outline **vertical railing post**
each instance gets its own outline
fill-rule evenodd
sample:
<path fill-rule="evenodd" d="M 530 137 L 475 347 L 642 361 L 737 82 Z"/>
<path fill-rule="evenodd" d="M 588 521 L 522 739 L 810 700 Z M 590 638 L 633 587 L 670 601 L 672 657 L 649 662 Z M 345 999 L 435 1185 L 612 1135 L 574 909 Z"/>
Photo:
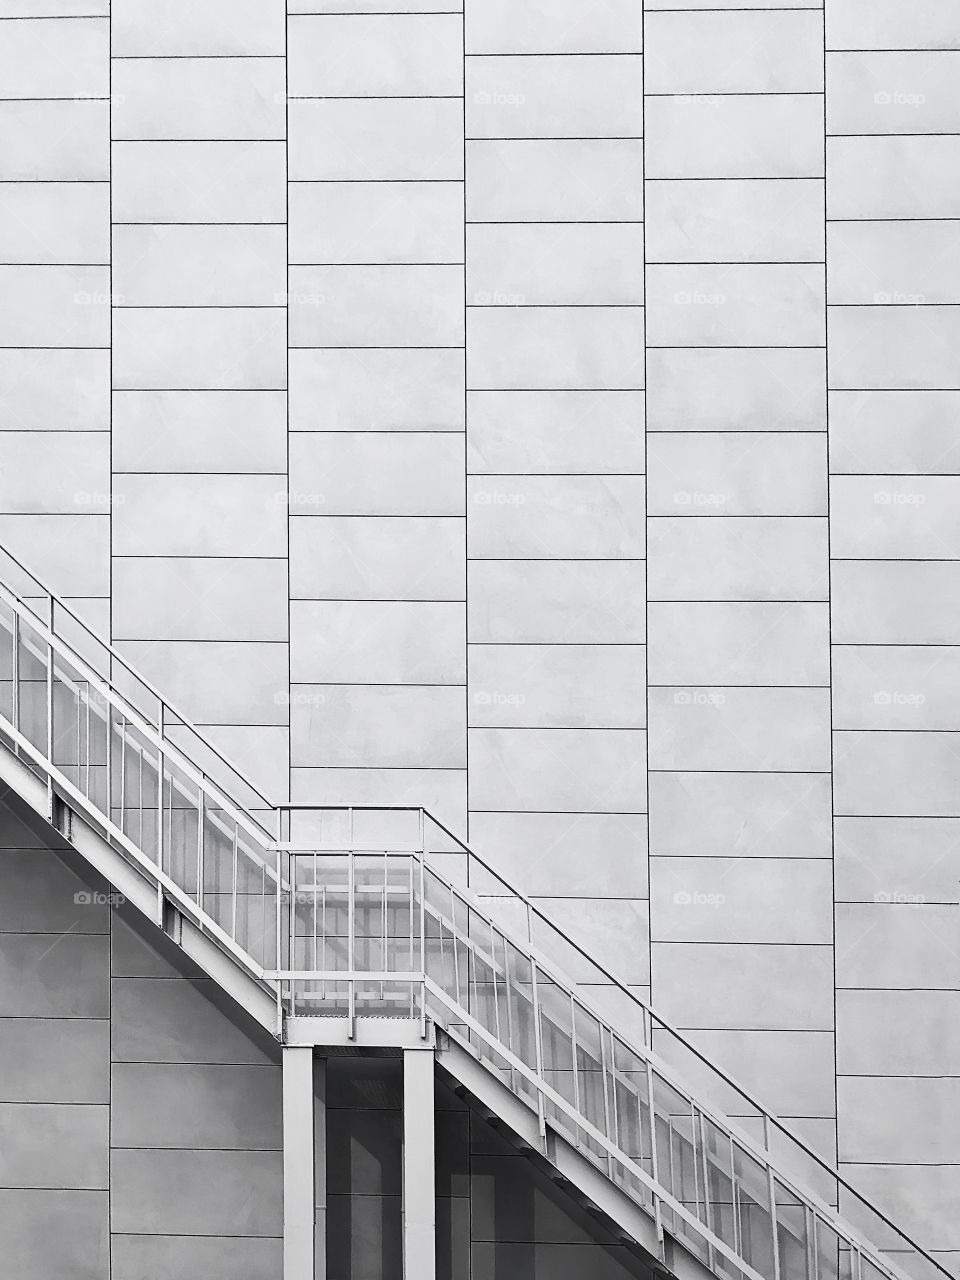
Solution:
<path fill-rule="evenodd" d="M 648 1115 L 650 1131 L 651 1173 L 654 1183 L 658 1186 L 662 1185 L 660 1174 L 655 1103 L 655 1094 L 653 1070 L 650 1060 L 646 1058 L 646 1066 L 648 1105 Z M 655 1191 L 653 1197 L 653 1205 L 656 1231 L 662 1257 L 664 1249 L 664 1235 L 661 1198 Z M 646 1027 L 647 1015 L 645 1010 L 644 1021 Z M 667 1189 L 673 1194 L 673 1186 Z M 642 1126 L 641 1128 L 641 1146 L 642 1144 Z"/>
<path fill-rule="evenodd" d="M 427 963 L 426 940 L 425 872 L 425 852 L 421 836 L 419 853 L 419 921 L 418 925 L 420 950 L 420 1033 L 422 1040 L 427 1038 L 426 989 Z M 422 830 L 422 809 L 421 811 L 421 832 Z"/>
<path fill-rule="evenodd" d="M 609 1035 L 611 1058 L 614 1052 L 613 1048 L 612 1031 L 607 1031 L 601 1023 L 599 1027 L 600 1061 L 601 1081 L 603 1093 L 604 1131 L 606 1137 L 612 1140 L 619 1150 L 619 1135 L 617 1129 L 615 1109 L 615 1098 L 613 1105 L 613 1116 L 611 1116 L 611 1100 L 607 1089 L 608 1071 L 607 1056 L 605 1044 L 606 1037 L 605 1032 Z M 613 1157 L 609 1150 L 606 1155 L 607 1176 L 613 1180 Z M 610 1070 L 611 1087 L 615 1095 L 615 1080 Z"/>
<path fill-rule="evenodd" d="M 283 1033 L 283 971 L 288 968 L 293 973 L 295 963 L 291 936 L 289 950 L 289 964 L 284 964 L 283 934 L 282 923 L 284 872 L 285 860 L 291 874 L 294 865 L 292 855 L 280 849 L 279 842 L 276 851 L 275 909 L 276 994 L 277 1024 L 278 1035 Z M 291 1014 L 296 1012 L 295 1000 L 293 999 L 294 979 L 290 977 L 291 1001 Z M 293 886 L 290 882 L 289 891 L 292 899 L 293 893 Z"/>
<path fill-rule="evenodd" d="M 740 1218 L 740 1201 L 739 1186 L 736 1174 L 736 1162 L 735 1147 L 732 1135 L 728 1135 L 730 1155 L 730 1174 L 732 1222 L 734 1245 L 735 1249 L 739 1256 L 743 1257 L 742 1224 Z"/>
<path fill-rule="evenodd" d="M 105 748 L 105 811 L 108 823 L 113 823 L 113 707 L 112 703 L 108 697 L 105 704 L 106 739 Z"/>
<path fill-rule="evenodd" d="M 157 867 L 162 876 L 164 869 L 163 796 L 164 762 L 165 706 L 161 699 L 158 705 L 157 789 L 156 794 L 157 810 L 156 819 Z M 158 879 L 158 921 L 162 928 L 163 918 L 163 886 Z"/>
<path fill-rule="evenodd" d="M 54 798 L 52 772 L 54 765 L 54 664 L 52 639 L 53 635 L 55 608 L 52 594 L 49 599 L 47 651 L 46 690 L 46 748 L 47 770 L 47 816 L 49 821 L 53 822 L 54 814 Z"/>
<path fill-rule="evenodd" d="M 576 1026 L 576 1001 L 571 991 L 570 997 L 571 1061 L 572 1069 L 573 1101 L 574 1109 L 578 1117 L 583 1115 L 580 1099 L 579 1064 L 579 1050 Z M 579 1125 L 573 1141 L 578 1149 L 581 1145 Z"/>
<path fill-rule="evenodd" d="M 201 775 L 201 781 L 198 787 L 198 808 L 197 859 L 197 904 L 201 911 L 204 909 L 204 861 L 205 792 L 203 785 L 205 781 L 205 775 Z"/>
<path fill-rule="evenodd" d="M 20 614 L 14 610 L 12 629 L 12 667 L 11 671 L 12 685 L 11 717 L 14 729 L 19 731 L 20 727 Z"/>
<path fill-rule="evenodd" d="M 713 1218 L 710 1194 L 710 1182 L 704 1125 L 703 1112 L 691 1105 L 691 1111 L 693 1123 L 692 1128 L 694 1147 L 694 1160 L 696 1165 L 697 1136 L 699 1132 L 699 1140 L 702 1170 L 704 1213 L 703 1221 L 709 1231 L 713 1232 Z M 708 1264 L 711 1270 L 716 1270 L 716 1253 L 713 1243 L 708 1243 Z"/>
<path fill-rule="evenodd" d="M 348 908 L 348 1014 L 349 1024 L 348 1035 L 351 1040 L 355 1035 L 356 1001 L 356 983 L 354 975 L 356 967 L 355 958 L 356 927 L 355 908 L 356 887 L 355 882 L 355 855 L 351 842 L 351 847 L 348 853 L 347 876 Z"/>
<path fill-rule="evenodd" d="M 815 1237 L 816 1222 L 813 1211 L 809 1205 L 804 1205 L 804 1215 L 806 1246 L 807 1274 L 808 1280 L 819 1280 L 819 1268 Z"/>
<path fill-rule="evenodd" d="M 763 1138 L 766 1157 L 766 1165 L 773 1250 L 774 1280 L 781 1280 L 781 1272 L 775 1178 L 773 1168 L 770 1159 L 770 1127 L 769 1116 L 764 1112 L 763 1119 Z"/>
<path fill-rule="evenodd" d="M 544 1100 L 542 1089 L 544 1082 L 544 1061 L 542 1031 L 536 961 L 533 954 L 532 940 L 533 936 L 530 903 L 526 904 L 528 942 L 531 970 L 531 991 L 534 1023 L 536 1070 L 538 1083 L 537 1094 L 537 1102 L 538 1124 L 541 1140 L 546 1141 L 546 1120 Z"/>

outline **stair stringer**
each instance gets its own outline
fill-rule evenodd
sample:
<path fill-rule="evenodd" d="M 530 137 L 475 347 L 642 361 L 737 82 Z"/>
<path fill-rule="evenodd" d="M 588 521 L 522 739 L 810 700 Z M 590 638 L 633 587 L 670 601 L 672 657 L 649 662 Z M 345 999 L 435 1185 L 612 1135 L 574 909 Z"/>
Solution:
<path fill-rule="evenodd" d="M 544 1168 L 552 1179 L 566 1188 L 582 1205 L 610 1225 L 612 1230 L 641 1253 L 653 1273 L 682 1280 L 716 1280 L 716 1276 L 668 1232 L 658 1233 L 656 1220 L 560 1135 L 548 1127 L 545 1138 L 540 1134 L 538 1118 L 533 1110 L 448 1033 L 437 1030 L 437 1061 L 453 1079 L 455 1091 L 466 1093 L 488 1121 L 498 1128 L 505 1127 L 511 1143 Z"/>
<path fill-rule="evenodd" d="M 84 859 L 112 888 L 173 940 L 180 949 L 268 1032 L 277 1039 L 281 1039 L 282 1023 L 275 995 L 212 937 L 177 908 L 164 893 L 157 880 L 151 877 L 147 866 L 131 862 L 73 807 L 63 800 L 19 758 L 4 747 L 0 747 L 0 779 L 80 854 Z"/>

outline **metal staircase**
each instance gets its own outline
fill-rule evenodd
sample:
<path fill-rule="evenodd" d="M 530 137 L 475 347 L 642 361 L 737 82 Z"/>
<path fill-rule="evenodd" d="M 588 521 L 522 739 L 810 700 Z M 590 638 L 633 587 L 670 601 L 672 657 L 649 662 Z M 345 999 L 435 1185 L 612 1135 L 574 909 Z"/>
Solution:
<path fill-rule="evenodd" d="M 0 775 L 285 1044 L 390 1044 L 394 1026 L 411 1026 L 438 1048 L 440 1064 L 473 1098 L 644 1252 L 655 1270 L 747 1280 L 923 1280 L 949 1274 L 748 1093 L 710 1063 L 672 1027 L 584 953 L 541 912 L 423 809 L 344 809 L 273 806 L 144 680 L 8 553 L 0 551 Z"/>

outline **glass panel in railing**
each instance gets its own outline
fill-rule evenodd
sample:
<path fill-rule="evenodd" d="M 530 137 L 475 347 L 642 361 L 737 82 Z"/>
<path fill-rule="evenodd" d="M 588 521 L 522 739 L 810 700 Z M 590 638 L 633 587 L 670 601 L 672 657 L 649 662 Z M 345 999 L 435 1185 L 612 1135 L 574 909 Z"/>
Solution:
<path fill-rule="evenodd" d="M 825 1221 L 816 1214 L 813 1230 L 814 1239 L 813 1250 L 813 1270 L 816 1280 L 854 1280 L 852 1268 L 854 1256 L 848 1244 L 842 1241 L 835 1230 Z"/>
<path fill-rule="evenodd" d="M 507 1058 L 497 1050 L 499 1045 L 507 1048 L 510 1036 L 509 1020 L 507 1016 L 505 977 L 502 959 L 501 935 L 487 922 L 480 923 L 476 913 L 472 912 L 473 921 L 470 932 L 469 962 L 470 1014 L 485 1032 L 486 1036 L 475 1033 L 472 1038 L 475 1049 L 508 1087 L 513 1075 Z"/>
<path fill-rule="evenodd" d="M 354 857 L 353 875 L 355 910 L 354 968 L 358 971 L 384 975 L 383 981 L 368 980 L 357 983 L 356 1012 L 372 1016 L 412 1017 L 411 999 L 412 982 L 404 978 L 391 979 L 390 975 L 410 970 L 419 964 L 419 943 L 414 956 L 413 921 L 413 879 L 414 857 L 409 854 L 359 854 Z M 419 931 L 419 911 L 415 919 Z"/>
<path fill-rule="evenodd" d="M 779 1246 L 780 1280 L 814 1280 L 811 1266 L 813 1255 L 813 1229 L 812 1214 L 796 1195 L 775 1178 L 774 1187 Z"/>
<path fill-rule="evenodd" d="M 237 823 L 233 817 L 206 797 L 203 808 L 203 834 L 201 854 L 203 872 L 202 893 L 199 904 L 232 939 L 236 937 L 237 919 L 240 912 L 238 878 L 239 848 Z"/>
<path fill-rule="evenodd" d="M 47 750 L 47 643 L 29 622 L 21 618 L 18 633 L 17 656 L 18 691 L 18 723 L 20 732 L 31 744 L 45 755 Z"/>
<path fill-rule="evenodd" d="M 84 751 L 84 731 L 86 715 L 85 702 L 86 682 L 80 677 L 71 663 L 54 650 L 53 679 L 52 762 L 73 786 L 78 786 L 80 772 Z"/>
<path fill-rule="evenodd" d="M 14 640 L 16 617 L 14 610 L 0 598 L 0 716 L 11 722 L 13 718 Z"/>
<path fill-rule="evenodd" d="M 703 1178 L 704 1219 L 711 1231 L 739 1257 L 742 1253 L 741 1236 L 741 1203 L 740 1188 L 735 1171 L 735 1152 L 730 1136 L 711 1122 L 702 1112 L 698 1112 L 698 1136 L 700 1141 Z M 714 1268 L 717 1273 L 738 1280 L 743 1271 L 718 1250 L 715 1250 Z"/>
<path fill-rule="evenodd" d="M 199 786 L 191 777 L 168 757 L 163 756 L 162 829 L 163 872 L 190 898 L 197 897 L 199 864 L 199 821 L 200 805 Z M 112 759 L 111 782 L 111 797 L 114 823 L 119 825 L 119 809 L 122 798 L 120 775 L 121 748 L 125 735 L 123 719 L 115 710 L 112 714 L 111 752 Z"/>
<path fill-rule="evenodd" d="M 349 858 L 348 854 L 315 853 L 290 855 L 292 882 L 283 909 L 292 911 L 292 944 L 289 957 L 290 969 L 305 973 L 348 973 L 351 965 L 349 938 Z M 349 982 L 345 980 L 318 977 L 295 980 L 293 984 L 293 1008 L 300 1014 L 341 1016 L 348 1011 L 349 999 Z"/>
<path fill-rule="evenodd" d="M 427 976 L 455 1003 L 459 1003 L 454 962 L 454 949 L 449 906 L 450 889 L 434 872 L 426 867 L 423 878 L 425 949 L 424 963 Z M 448 1011 L 445 1018 L 450 1016 Z"/>
<path fill-rule="evenodd" d="M 575 1048 L 573 1018 L 573 1000 L 569 991 L 553 982 L 538 966 L 536 972 L 536 996 L 539 1012 L 539 1023 L 543 1065 L 542 1074 L 543 1080 L 575 1110 L 577 1105 L 577 1082 L 575 1068 Z M 553 1123 L 576 1144 L 577 1138 L 577 1126 L 566 1110 L 548 1102 L 547 1113 Z"/>
<path fill-rule="evenodd" d="M 608 1034 L 599 1021 L 580 1002 L 574 1000 L 574 1031 L 576 1047 L 577 1098 L 579 1113 L 605 1137 L 612 1138 L 610 1057 L 612 1053 Z M 607 1163 L 607 1149 L 584 1131 L 581 1136 L 581 1143 L 604 1167 Z"/>
<path fill-rule="evenodd" d="M 612 1121 L 613 1131 L 618 1149 L 649 1176 L 653 1176 L 650 1120 L 646 1063 L 615 1034 L 611 1037 L 613 1066 Z M 639 1203 L 648 1204 L 649 1193 L 641 1179 L 622 1166 L 613 1170 L 613 1176 Z"/>
<path fill-rule="evenodd" d="M 753 1158 L 740 1144 L 734 1141 L 732 1159 L 734 1178 L 734 1198 L 739 1253 L 750 1266 L 763 1276 L 774 1276 L 775 1233 L 770 1210 L 769 1180 L 766 1167 Z"/>
<path fill-rule="evenodd" d="M 383 972 L 386 961 L 386 941 L 388 933 L 388 891 L 387 858 L 383 855 L 356 855 L 353 860 L 353 888 L 354 934 L 358 947 L 363 943 L 363 956 L 355 958 L 354 968 Z"/>
<path fill-rule="evenodd" d="M 278 892 L 277 853 L 237 823 L 236 830 L 236 844 L 235 881 L 237 889 L 232 931 L 227 929 L 239 947 L 259 965 L 267 969 L 275 968 L 278 956 L 277 939 L 277 896 Z M 286 954 L 290 915 L 281 911 L 280 926 L 283 931 L 284 946 L 282 954 Z M 228 883 L 232 883 L 232 873 L 228 871 Z M 222 833 L 217 840 L 223 840 Z"/>
<path fill-rule="evenodd" d="M 419 882 L 419 857 L 411 854 L 390 855 L 387 861 L 387 931 L 388 949 L 386 961 L 388 971 L 417 971 L 422 968 L 420 953 L 420 916 L 417 898 Z"/>
<path fill-rule="evenodd" d="M 655 1154 L 658 1181 L 694 1216 L 699 1216 L 701 1211 L 701 1171 L 697 1166 L 697 1152 L 693 1132 L 694 1118 L 690 1099 L 679 1092 L 654 1069 L 651 1074 L 653 1099 L 652 1104 L 655 1121 Z M 672 1229 L 681 1231 L 682 1220 L 678 1218 Z"/>
<path fill-rule="evenodd" d="M 470 918 L 470 908 L 464 899 L 454 890 L 449 890 L 446 896 L 445 917 L 449 925 L 453 967 L 454 984 L 457 1002 L 466 1012 L 471 1013 L 471 994 L 469 982 L 470 948 L 469 930 Z"/>
<path fill-rule="evenodd" d="M 115 821 L 134 846 L 149 860 L 156 861 L 158 845 L 158 824 L 157 749 L 142 732 L 129 722 L 113 716 L 113 803 L 116 813 Z"/>
<path fill-rule="evenodd" d="M 82 765 L 79 777 L 79 787 L 98 811 L 106 815 L 108 794 L 107 779 L 107 765 L 109 710 L 109 702 L 99 691 L 88 686 L 85 691 L 85 710 L 82 749 Z"/>
<path fill-rule="evenodd" d="M 537 1062 L 537 1047 L 533 997 L 533 967 L 529 956 L 515 947 L 509 940 L 501 935 L 496 957 L 502 965 L 503 981 L 497 989 L 501 1007 L 500 1022 L 506 1044 L 513 1056 L 535 1073 Z M 527 1076 L 517 1068 L 512 1075 L 513 1091 L 536 1106 L 537 1089 Z"/>
<path fill-rule="evenodd" d="M 54 657 L 54 708 L 53 717 L 54 763 L 67 780 L 102 811 L 106 804 L 106 749 L 107 703 L 100 693 L 59 656 Z"/>

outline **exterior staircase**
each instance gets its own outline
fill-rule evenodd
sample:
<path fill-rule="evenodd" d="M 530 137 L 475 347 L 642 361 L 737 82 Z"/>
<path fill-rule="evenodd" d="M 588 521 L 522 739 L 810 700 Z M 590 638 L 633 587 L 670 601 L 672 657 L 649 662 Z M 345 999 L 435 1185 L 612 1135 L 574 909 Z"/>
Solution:
<path fill-rule="evenodd" d="M 290 807 L 271 804 L 138 674 L 8 553 L 0 551 L 0 777 L 55 826 L 114 887 L 143 912 L 284 1045 L 285 1133 L 285 1280 L 315 1276 L 313 1155 L 297 1100 L 312 1106 L 312 1059 L 316 1046 L 403 1050 L 411 1099 L 429 1069 L 425 1108 L 410 1114 L 405 1197 L 405 1275 L 425 1280 L 435 1275 L 431 1237 L 432 1150 L 429 1098 L 435 1064 L 526 1152 L 633 1244 L 655 1273 L 743 1280 L 926 1280 L 949 1275 L 789 1129 L 596 962 L 424 809 Z"/>

